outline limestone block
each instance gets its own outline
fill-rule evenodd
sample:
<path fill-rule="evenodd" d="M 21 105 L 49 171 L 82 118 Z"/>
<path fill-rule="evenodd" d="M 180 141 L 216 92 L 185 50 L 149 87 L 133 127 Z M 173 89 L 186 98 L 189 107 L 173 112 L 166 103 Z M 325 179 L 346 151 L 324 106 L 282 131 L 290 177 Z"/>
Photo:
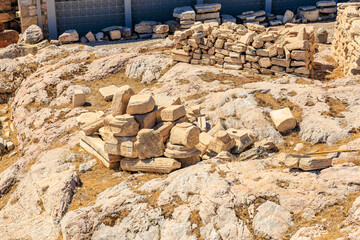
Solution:
<path fill-rule="evenodd" d="M 73 106 L 75 107 L 79 107 L 85 105 L 86 101 L 86 95 L 83 91 L 79 89 L 75 89 L 74 91 L 73 100 Z"/>
<path fill-rule="evenodd" d="M 164 155 L 171 158 L 178 159 L 190 158 L 195 156 L 199 156 L 201 153 L 199 150 L 194 147 L 192 148 L 187 148 L 186 146 L 180 145 L 176 145 L 172 144 L 169 142 L 165 151 Z"/>
<path fill-rule="evenodd" d="M 271 58 L 271 62 L 273 66 L 274 65 L 284 67 L 290 67 L 290 59 L 283 59 L 275 58 Z"/>
<path fill-rule="evenodd" d="M 162 123 L 158 123 L 154 128 L 155 132 L 160 133 L 163 139 L 163 142 L 167 142 L 165 141 L 169 138 L 171 129 L 176 125 L 172 122 L 160 122 Z"/>
<path fill-rule="evenodd" d="M 219 131 L 219 133 L 218 131 L 213 139 L 212 138 L 208 147 L 209 150 L 216 153 L 219 153 L 223 151 L 229 151 L 234 147 L 236 143 L 234 139 L 230 137 L 228 133 L 225 131 Z"/>
<path fill-rule="evenodd" d="M 154 28 L 157 24 L 157 22 L 153 21 L 141 21 L 140 23 L 135 25 L 135 32 L 141 34 L 148 34 L 153 33 L 153 30 Z"/>
<path fill-rule="evenodd" d="M 243 36 L 240 37 L 239 42 L 243 44 L 248 45 L 252 42 L 256 34 L 252 32 L 248 32 L 250 33 L 247 33 Z"/>
<path fill-rule="evenodd" d="M 209 133 L 203 132 L 199 134 L 199 142 L 196 147 L 196 148 L 201 151 L 201 155 L 200 156 L 204 155 L 206 152 L 210 143 L 210 142 L 213 138 Z"/>
<path fill-rule="evenodd" d="M 220 122 L 219 122 L 213 127 L 212 127 L 208 133 L 210 136 L 214 137 L 218 131 L 224 130 L 224 132 L 227 128 L 226 125 Z"/>
<path fill-rule="evenodd" d="M 161 111 L 161 117 L 162 121 L 169 122 L 175 121 L 186 115 L 186 111 L 184 106 L 182 105 L 173 105 L 168 107 L 167 107 Z"/>
<path fill-rule="evenodd" d="M 231 138 L 233 138 L 235 141 L 235 146 L 232 150 L 232 153 L 238 154 L 242 152 L 251 145 L 254 144 L 254 138 L 250 130 L 239 130 L 231 128 L 232 129 L 228 129 L 227 132 Z"/>
<path fill-rule="evenodd" d="M 136 120 L 139 124 L 140 125 L 140 129 L 146 129 L 153 128 L 156 124 L 157 120 L 156 115 L 156 111 L 152 111 L 152 112 L 145 114 L 138 114 L 134 115 L 134 116 Z"/>
<path fill-rule="evenodd" d="M 318 8 L 323 7 L 332 7 L 337 5 L 336 1 L 318 1 L 316 4 L 316 5 Z"/>
<path fill-rule="evenodd" d="M 282 17 L 282 23 L 285 24 L 291 22 L 291 21 L 294 17 L 294 13 L 292 11 L 288 10 L 285 12 L 283 19 Z"/>
<path fill-rule="evenodd" d="M 271 62 L 270 58 L 260 58 L 258 62 L 260 66 L 260 67 L 267 68 L 272 66 L 272 62 Z"/>
<path fill-rule="evenodd" d="M 236 159 L 236 157 L 234 155 L 227 151 L 224 151 L 222 152 L 215 156 L 217 157 L 214 158 L 219 159 L 225 161 L 235 161 Z"/>
<path fill-rule="evenodd" d="M 327 30 L 323 28 L 320 28 L 315 31 L 315 41 L 318 43 L 327 43 L 328 39 L 328 32 Z"/>
<path fill-rule="evenodd" d="M 148 113 L 154 110 L 155 104 L 155 102 L 152 96 L 150 95 L 133 95 L 132 97 L 131 95 L 127 108 L 126 113 L 131 114 L 143 114 Z"/>
<path fill-rule="evenodd" d="M 126 109 L 129 101 L 132 95 L 133 96 L 134 95 L 134 91 L 132 89 L 128 84 L 117 89 L 115 93 L 114 94 L 111 108 L 111 112 L 113 116 L 121 115 L 126 113 Z"/>
<path fill-rule="evenodd" d="M 13 151 L 15 148 L 15 146 L 13 142 L 9 141 L 6 142 L 6 147 L 7 151 Z"/>
<path fill-rule="evenodd" d="M 136 117 L 126 114 L 124 115 L 120 115 L 115 117 L 111 116 L 106 117 L 104 121 L 105 128 L 109 131 L 115 136 L 119 137 L 136 136 L 139 131 L 140 125 L 139 127 L 139 123 L 135 120 L 137 118 Z"/>
<path fill-rule="evenodd" d="M 119 30 L 113 30 L 109 32 L 110 39 L 114 41 L 116 40 L 120 40 L 122 36 L 121 33 L 121 31 Z"/>
<path fill-rule="evenodd" d="M 270 26 L 275 26 L 282 25 L 282 20 L 273 20 L 269 21 Z"/>
<path fill-rule="evenodd" d="M 138 156 L 137 151 L 135 147 L 136 137 L 113 137 L 111 141 L 109 141 L 110 138 L 107 139 L 104 146 L 104 151 L 109 154 L 123 156 L 121 157 L 133 158 L 137 158 Z"/>
<path fill-rule="evenodd" d="M 112 101 L 113 97 L 115 93 L 119 89 L 118 87 L 114 85 L 109 85 L 111 86 L 104 87 L 99 89 L 100 94 L 101 94 L 105 101 Z"/>
<path fill-rule="evenodd" d="M 79 40 L 79 35 L 77 31 L 75 30 L 67 30 L 62 34 L 60 35 L 58 39 L 61 43 L 62 44 L 64 44 L 74 42 L 78 42 Z"/>
<path fill-rule="evenodd" d="M 218 12 L 214 12 L 212 13 L 207 13 L 201 14 L 197 14 L 195 18 L 196 21 L 200 21 L 212 19 L 220 18 L 220 13 Z"/>
<path fill-rule="evenodd" d="M 217 39 L 214 46 L 216 48 L 223 48 L 225 41 L 224 39 Z"/>
<path fill-rule="evenodd" d="M 291 67 L 302 67 L 307 65 L 305 61 L 291 61 Z"/>
<path fill-rule="evenodd" d="M 190 6 L 182 6 L 184 7 L 179 7 L 175 8 L 173 13 L 173 17 L 177 18 L 181 20 L 195 20 L 196 13 L 195 12 Z"/>
<path fill-rule="evenodd" d="M 224 68 L 227 69 L 238 70 L 242 70 L 243 68 L 243 66 L 238 64 L 236 64 L 224 63 Z"/>
<path fill-rule="evenodd" d="M 79 127 L 93 122 L 96 120 L 101 118 L 104 117 L 104 112 L 100 111 L 96 112 L 87 112 L 82 114 L 75 118 L 77 122 Z"/>
<path fill-rule="evenodd" d="M 308 53 L 305 51 L 297 50 L 295 50 L 291 52 L 291 58 L 295 60 L 306 60 L 308 57 Z"/>
<path fill-rule="evenodd" d="M 299 68 L 295 68 L 294 72 L 298 74 L 309 75 L 310 73 L 309 69 L 305 67 L 297 67 Z"/>
<path fill-rule="evenodd" d="M 104 148 L 105 142 L 97 135 L 87 136 L 82 132 L 80 132 L 79 135 L 81 139 L 80 142 L 80 146 L 86 150 L 87 152 L 96 157 L 107 167 L 111 169 L 115 168 L 119 166 L 119 162 L 121 158 L 121 156 L 116 156 L 107 154 L 104 150 Z"/>
<path fill-rule="evenodd" d="M 181 167 L 181 163 L 175 160 L 176 159 L 166 158 L 157 158 L 141 160 L 137 159 L 130 159 L 124 158 L 126 159 L 122 159 L 120 163 L 123 170 L 133 172 L 139 172 L 139 171 L 143 172 L 164 173 L 169 173 Z"/>
<path fill-rule="evenodd" d="M 154 26 L 153 31 L 153 32 L 157 34 L 161 34 L 168 33 L 169 31 L 169 26 L 165 24 L 162 24 Z"/>
<path fill-rule="evenodd" d="M 175 54 L 173 54 L 172 57 L 173 60 L 176 61 L 189 63 L 191 60 L 191 56 L 187 56 Z"/>
<path fill-rule="evenodd" d="M 86 39 L 90 42 L 92 42 L 96 41 L 96 40 L 94 35 L 91 31 L 89 32 L 85 35 Z"/>
<path fill-rule="evenodd" d="M 104 126 L 104 118 L 98 118 L 86 124 L 80 126 L 80 129 L 85 132 L 86 135 L 91 135 L 98 131 L 100 128 Z"/>
<path fill-rule="evenodd" d="M 102 41 L 104 38 L 104 33 L 102 32 L 98 32 L 98 34 L 97 32 L 95 36 L 97 40 L 98 41 Z"/>
<path fill-rule="evenodd" d="M 330 158 L 316 158 L 309 157 L 305 158 L 301 158 L 299 162 L 299 168 L 303 170 L 308 171 L 322 169 L 329 167 L 332 165 L 332 159 Z"/>
<path fill-rule="evenodd" d="M 140 130 L 137 136 L 137 140 L 135 143 L 135 147 L 138 153 L 139 160 L 140 159 L 144 159 L 162 156 L 164 153 L 165 148 L 162 137 L 159 133 L 152 129 L 144 129 Z"/>
<path fill-rule="evenodd" d="M 198 118 L 197 122 L 197 126 L 200 128 L 201 132 L 207 132 L 207 124 L 206 117 L 204 116 L 202 116 Z"/>
<path fill-rule="evenodd" d="M 291 42 L 285 45 L 285 46 L 289 51 L 296 50 L 308 50 L 310 46 L 308 40 L 302 40 L 294 41 L 292 40 Z"/>
<path fill-rule="evenodd" d="M 212 4 L 199 4 L 195 5 L 195 9 L 197 14 L 207 13 L 211 13 L 220 11 L 221 7 L 221 4 L 219 3 L 214 3 Z"/>
<path fill-rule="evenodd" d="M 197 155 L 192 157 L 186 158 L 180 158 L 176 160 L 181 163 L 181 167 L 183 168 L 191 166 L 196 164 L 200 162 L 201 161 L 200 156 Z"/>
<path fill-rule="evenodd" d="M 253 31 L 259 33 L 263 33 L 265 31 L 265 27 L 261 25 L 253 23 L 246 23 L 246 27 L 251 31 Z"/>
<path fill-rule="evenodd" d="M 306 19 L 311 22 L 316 21 L 318 21 L 319 17 L 319 9 L 316 9 L 308 11 L 304 11 L 300 9 L 299 8 L 298 14 L 300 18 L 302 18 Z"/>
<path fill-rule="evenodd" d="M 171 131 L 170 137 L 170 141 L 172 144 L 176 144 L 183 145 L 189 148 L 193 148 L 194 147 L 198 144 L 199 140 L 200 130 L 199 128 L 190 123 L 180 123 L 175 126 Z"/>
<path fill-rule="evenodd" d="M 278 131 L 283 132 L 294 129 L 296 126 L 296 120 L 292 114 L 290 109 L 288 108 L 282 108 L 284 109 L 274 110 L 269 113 L 274 124 Z"/>
<path fill-rule="evenodd" d="M 319 11 L 321 14 L 329 14 L 336 13 L 337 11 L 337 7 L 329 7 L 325 8 L 320 8 Z"/>
<path fill-rule="evenodd" d="M 121 36 L 126 38 L 130 38 L 132 33 L 132 32 L 130 28 L 124 28 L 126 27 L 120 29 L 121 33 Z"/>
<path fill-rule="evenodd" d="M 235 18 L 232 16 L 227 14 L 223 14 L 222 16 L 221 14 L 222 23 L 231 22 L 236 23 L 236 18 Z"/>

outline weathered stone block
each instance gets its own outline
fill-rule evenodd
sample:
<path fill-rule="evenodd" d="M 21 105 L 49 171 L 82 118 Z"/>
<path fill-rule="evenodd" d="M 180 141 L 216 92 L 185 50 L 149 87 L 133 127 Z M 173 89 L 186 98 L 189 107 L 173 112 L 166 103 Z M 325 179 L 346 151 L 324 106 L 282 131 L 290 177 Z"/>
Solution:
<path fill-rule="evenodd" d="M 75 89 L 74 91 L 73 100 L 73 106 L 75 107 L 79 107 L 85 105 L 86 101 L 86 95 L 83 91 L 79 89 Z"/>
<path fill-rule="evenodd" d="M 161 117 L 162 121 L 169 122 L 175 121 L 186 115 L 186 111 L 184 106 L 182 105 L 173 105 L 168 107 L 167 107 L 161 111 Z"/>
<path fill-rule="evenodd" d="M 288 108 L 282 108 L 284 109 L 275 110 L 271 111 L 270 114 L 272 120 L 276 128 L 281 132 L 286 132 L 286 131 L 294 129 L 296 126 L 296 120 L 292 114 L 290 109 Z"/>
<path fill-rule="evenodd" d="M 178 124 L 171 130 L 170 141 L 172 144 L 176 144 L 183 145 L 189 148 L 193 148 L 197 145 L 199 141 L 200 129 L 190 123 L 180 123 L 182 124 Z"/>
<path fill-rule="evenodd" d="M 133 95 L 132 97 L 131 95 L 127 108 L 126 113 L 131 114 L 143 114 L 148 113 L 154 110 L 155 104 L 155 102 L 152 96 L 150 95 Z"/>
<path fill-rule="evenodd" d="M 137 140 L 135 143 L 135 147 L 138 153 L 139 160 L 140 159 L 145 159 L 162 156 L 164 153 L 165 148 L 162 137 L 159 133 L 152 129 L 144 129 L 140 130 L 137 136 Z"/>

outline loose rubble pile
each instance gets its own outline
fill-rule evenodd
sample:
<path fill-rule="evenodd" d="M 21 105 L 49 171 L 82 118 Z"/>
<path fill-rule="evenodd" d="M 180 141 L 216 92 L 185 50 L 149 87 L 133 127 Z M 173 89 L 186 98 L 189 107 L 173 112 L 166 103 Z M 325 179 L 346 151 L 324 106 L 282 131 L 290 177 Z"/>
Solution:
<path fill-rule="evenodd" d="M 157 39 L 162 39 L 166 38 L 169 34 L 169 33 L 173 33 L 175 30 L 179 29 L 179 27 L 177 23 L 173 21 L 169 21 L 165 23 L 164 24 L 153 21 L 143 21 L 138 24 L 135 25 L 135 30 L 134 28 L 135 33 L 137 33 L 140 39 L 150 38 Z"/>
<path fill-rule="evenodd" d="M 285 30 L 279 31 L 275 28 L 265 28 L 264 26 L 252 23 L 247 23 L 246 26 L 229 22 L 223 24 L 219 27 L 218 23 L 211 22 L 203 24 L 199 23 L 187 30 L 175 32 L 174 39 L 176 48 L 172 50 L 173 60 L 180 62 L 185 62 L 193 64 L 213 65 L 219 67 L 238 70 L 245 68 L 251 68 L 259 71 L 264 74 L 271 74 L 275 72 L 285 72 L 305 76 L 310 76 L 313 68 L 313 56 L 315 52 L 314 28 L 310 26 L 287 24 Z"/>
<path fill-rule="evenodd" d="M 336 5 L 338 4 L 334 1 L 320 1 L 316 3 L 316 6 L 307 6 L 299 7 L 298 11 L 298 15 L 299 17 L 311 22 L 322 21 L 328 20 L 335 19 L 337 10 Z"/>
<path fill-rule="evenodd" d="M 166 173 L 196 164 L 203 160 L 215 158 L 225 161 L 243 161 L 267 157 L 277 148 L 270 138 L 257 142 L 252 131 L 245 129 L 228 128 L 224 123 L 220 122 L 210 129 L 208 124 L 199 107 L 186 108 L 181 102 L 180 98 L 158 95 L 136 95 L 130 86 L 126 85 L 121 87 L 111 86 L 99 90 L 106 101 L 112 101 L 112 106 L 108 115 L 103 112 L 85 112 L 76 119 L 81 130 L 80 137 L 80 146 L 88 152 L 96 157 L 107 167 L 111 169 L 120 169 L 133 172 L 141 171 L 145 172 Z M 279 132 L 286 133 L 294 129 L 297 123 L 289 108 L 270 111 L 271 119 Z M 285 166 L 307 170 L 321 169 L 331 165 L 331 160 L 315 159 L 304 155 L 305 160 L 301 160 L 301 164 L 292 159 L 284 162 Z M 86 94 L 80 91 L 74 91 L 73 102 L 74 107 L 85 105 L 86 100 Z"/>
<path fill-rule="evenodd" d="M 360 14 L 359 10 L 360 6 L 360 3 L 338 3 L 338 13 L 336 27 L 334 35 L 335 39 L 333 42 L 332 51 L 333 55 L 335 59 L 346 75 L 356 75 L 360 73 L 360 54 L 359 50 L 360 44 L 360 22 L 359 18 Z"/>

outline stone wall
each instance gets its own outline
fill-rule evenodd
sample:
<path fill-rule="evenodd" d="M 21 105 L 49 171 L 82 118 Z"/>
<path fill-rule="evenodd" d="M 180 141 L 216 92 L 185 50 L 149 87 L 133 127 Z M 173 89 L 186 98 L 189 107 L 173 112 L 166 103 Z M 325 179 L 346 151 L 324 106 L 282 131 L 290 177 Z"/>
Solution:
<path fill-rule="evenodd" d="M 359 1 L 358 3 L 338 3 L 338 13 L 335 32 L 332 52 L 335 59 L 343 70 L 345 75 L 356 75 L 360 73 L 360 17 L 360 10 L 359 12 L 360 5 Z"/>
<path fill-rule="evenodd" d="M 314 27 L 305 25 L 287 24 L 280 30 L 274 27 L 266 28 L 258 24 L 248 23 L 244 25 L 227 22 L 220 26 L 216 23 L 195 24 L 191 29 L 175 32 L 174 39 L 176 45 L 172 52 L 174 61 L 187 62 L 193 64 L 213 65 L 219 67 L 230 69 L 240 70 L 244 68 L 249 68 L 254 69 L 264 74 L 270 74 L 278 72 L 292 73 L 297 75 L 308 76 L 312 76 L 313 62 L 313 58 L 315 50 Z"/>
<path fill-rule="evenodd" d="M 19 6 L 21 22 L 21 31 L 23 32 L 31 25 L 40 25 L 40 24 L 38 20 L 38 16 L 37 5 L 36 0 L 19 0 Z M 44 32 L 46 35 L 48 33 L 47 12 L 46 0 L 40 0 L 41 8 L 42 20 L 42 24 Z"/>

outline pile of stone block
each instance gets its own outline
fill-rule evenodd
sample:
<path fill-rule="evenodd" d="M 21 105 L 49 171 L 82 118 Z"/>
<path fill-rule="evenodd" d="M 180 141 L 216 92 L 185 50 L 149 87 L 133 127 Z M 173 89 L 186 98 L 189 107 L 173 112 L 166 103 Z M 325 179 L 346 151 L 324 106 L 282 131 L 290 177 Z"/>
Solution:
<path fill-rule="evenodd" d="M 237 16 L 244 24 L 249 23 L 255 23 L 263 25 L 267 24 L 264 22 L 267 20 L 266 16 L 266 12 L 262 10 L 260 11 L 248 11 L 244 12 L 240 15 Z"/>
<path fill-rule="evenodd" d="M 337 10 L 336 4 L 337 5 L 336 1 L 332 0 L 328 1 L 318 1 L 315 6 L 305 6 L 299 7 L 298 12 L 298 16 L 303 19 L 310 22 L 323 21 L 328 20 L 335 19 Z"/>
<path fill-rule="evenodd" d="M 179 21 L 181 26 L 181 30 L 189 29 L 193 26 L 195 22 L 200 22 L 204 23 L 209 22 L 217 22 L 221 25 L 221 21 L 220 14 L 221 4 L 217 3 L 213 3 L 215 4 L 201 4 L 195 5 L 195 11 L 192 7 L 188 6 L 178 7 L 174 9 L 173 16 Z M 232 22 L 233 21 L 233 17 L 229 15 L 225 15 L 224 17 L 225 21 L 230 21 L 228 20 L 229 18 Z"/>
<path fill-rule="evenodd" d="M 166 38 L 169 34 L 169 32 L 170 28 L 168 24 L 164 24 L 154 21 L 143 21 L 137 24 L 136 23 L 134 30 L 138 35 L 140 39 L 150 38 L 157 39 L 162 39 Z"/>
<path fill-rule="evenodd" d="M 252 68 L 264 74 L 270 74 L 278 72 L 284 72 L 304 76 L 311 76 L 313 67 L 313 57 L 315 52 L 314 27 L 305 25 L 286 24 L 284 29 L 280 31 L 276 28 L 270 27 L 266 29 L 264 26 L 252 23 L 247 23 L 246 26 L 240 24 L 238 25 L 232 22 L 227 22 L 219 26 L 218 23 L 211 22 L 206 24 L 197 23 L 189 29 L 182 31 L 177 31 L 174 35 L 175 47 L 172 51 L 173 61 L 185 62 L 193 64 L 212 65 L 228 69 L 240 70 L 244 68 Z"/>
<path fill-rule="evenodd" d="M 358 75 L 360 72 L 360 22 L 359 18 L 360 16 L 360 3 L 353 2 L 355 3 L 338 3 L 338 13 L 336 25 L 334 35 L 335 40 L 333 41 L 332 48 L 333 57 L 337 62 L 342 69 L 345 75 Z"/>

